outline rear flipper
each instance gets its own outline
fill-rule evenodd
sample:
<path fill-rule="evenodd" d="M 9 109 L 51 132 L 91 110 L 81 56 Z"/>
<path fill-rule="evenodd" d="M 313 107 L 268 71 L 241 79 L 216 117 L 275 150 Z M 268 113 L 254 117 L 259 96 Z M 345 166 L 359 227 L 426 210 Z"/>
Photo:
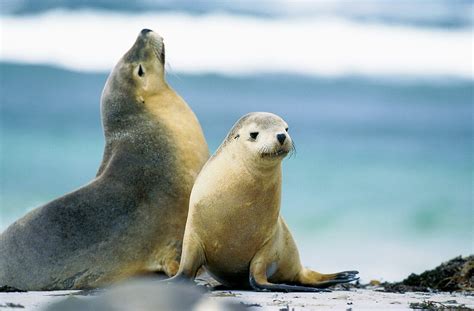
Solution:
<path fill-rule="evenodd" d="M 331 274 L 323 274 L 307 269 L 303 269 L 299 275 L 298 283 L 305 286 L 309 286 L 317 288 L 326 288 L 335 285 L 359 280 L 358 273 L 358 271 L 345 271 L 337 273 Z"/>
<path fill-rule="evenodd" d="M 270 283 L 270 282 L 262 280 L 261 281 L 257 281 L 252 274 L 250 274 L 249 281 L 251 287 L 256 291 L 262 291 L 285 292 L 330 292 L 330 290 L 320 288 L 295 285 L 279 284 Z"/>

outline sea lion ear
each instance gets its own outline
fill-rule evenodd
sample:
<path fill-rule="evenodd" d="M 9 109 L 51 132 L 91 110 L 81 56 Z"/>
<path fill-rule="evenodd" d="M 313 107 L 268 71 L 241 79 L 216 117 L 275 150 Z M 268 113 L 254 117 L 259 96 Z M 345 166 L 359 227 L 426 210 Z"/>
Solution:
<path fill-rule="evenodd" d="M 234 139 L 238 139 L 240 136 L 240 134 L 237 134 L 234 138 Z"/>
<path fill-rule="evenodd" d="M 145 73 L 141 64 L 139 64 L 137 73 L 138 75 L 138 76 L 142 77 L 146 74 Z"/>

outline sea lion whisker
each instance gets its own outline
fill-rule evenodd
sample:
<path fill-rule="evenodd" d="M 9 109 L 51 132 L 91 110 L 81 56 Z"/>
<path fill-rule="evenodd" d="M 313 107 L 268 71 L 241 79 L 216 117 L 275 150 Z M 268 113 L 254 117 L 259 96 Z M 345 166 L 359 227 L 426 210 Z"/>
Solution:
<path fill-rule="evenodd" d="M 290 160 L 293 156 L 296 157 L 297 152 L 295 143 L 294 142 L 293 140 L 291 143 L 291 148 L 289 154 L 289 158 Z"/>

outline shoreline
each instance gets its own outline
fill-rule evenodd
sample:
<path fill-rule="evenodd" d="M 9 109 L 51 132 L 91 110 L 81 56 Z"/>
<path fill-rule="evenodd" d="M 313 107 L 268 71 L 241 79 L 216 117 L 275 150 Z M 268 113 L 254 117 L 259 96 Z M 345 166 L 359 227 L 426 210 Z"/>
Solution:
<path fill-rule="evenodd" d="M 320 310 L 341 309 L 345 310 L 358 309 L 374 309 L 383 310 L 387 309 L 398 310 L 422 309 L 423 308 L 432 310 L 448 308 L 452 310 L 474 310 L 474 294 L 465 292 L 442 293 L 408 292 L 403 294 L 380 291 L 380 287 L 344 290 L 338 289 L 331 292 L 317 293 L 291 293 L 269 292 L 268 293 L 247 291 L 222 290 L 214 291 L 204 294 L 203 299 L 207 301 L 206 305 L 218 305 L 231 304 L 243 307 L 247 310 Z M 66 310 L 81 310 L 71 306 L 80 302 L 91 301 L 99 297 L 101 293 L 84 296 L 80 291 L 50 291 L 36 292 L 29 292 L 0 293 L 0 310 L 23 310 L 27 311 L 48 310 L 60 310 L 55 305 L 59 303 L 72 302 Z"/>

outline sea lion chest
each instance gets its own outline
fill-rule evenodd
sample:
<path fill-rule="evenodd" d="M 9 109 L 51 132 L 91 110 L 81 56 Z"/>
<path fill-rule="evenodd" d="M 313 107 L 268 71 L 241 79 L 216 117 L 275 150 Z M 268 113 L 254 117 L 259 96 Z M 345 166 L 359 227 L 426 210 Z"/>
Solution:
<path fill-rule="evenodd" d="M 192 215 L 192 226 L 202 242 L 206 258 L 206 267 L 214 276 L 247 273 L 250 262 L 257 252 L 273 235 L 278 217 L 280 202 L 280 193 L 281 185 L 279 176 L 272 176 L 267 178 L 257 177 L 233 165 L 223 156 L 216 158 L 204 168 L 194 186 L 191 197 Z"/>

